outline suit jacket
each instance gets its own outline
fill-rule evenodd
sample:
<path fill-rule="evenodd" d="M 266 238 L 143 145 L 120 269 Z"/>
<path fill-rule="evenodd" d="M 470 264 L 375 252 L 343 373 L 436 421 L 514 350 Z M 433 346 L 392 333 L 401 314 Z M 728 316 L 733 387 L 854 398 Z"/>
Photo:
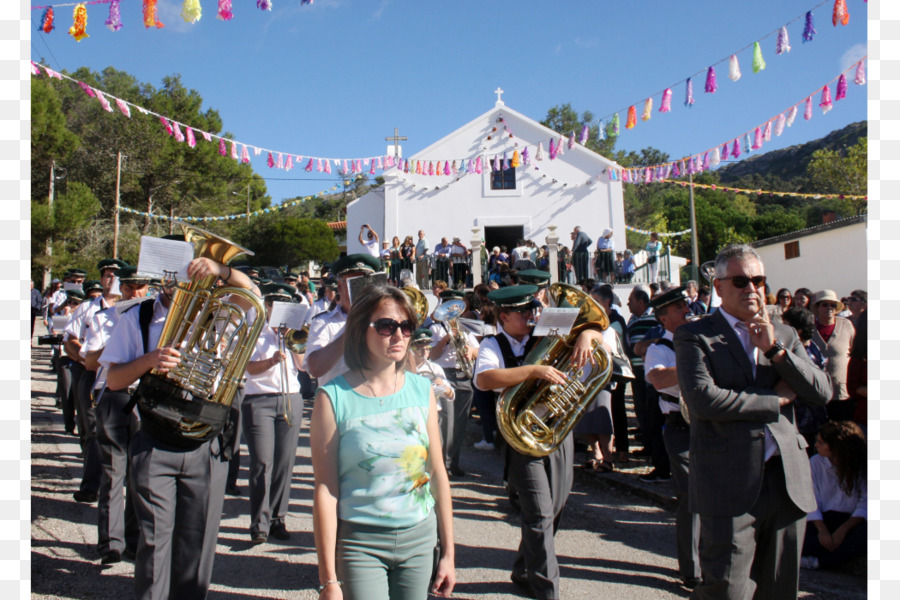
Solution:
<path fill-rule="evenodd" d="M 756 377 L 752 374 L 752 365 L 738 337 L 719 310 L 709 317 L 688 323 L 676 330 L 674 337 L 679 384 L 690 415 L 690 454 L 689 499 L 691 511 L 704 515 L 734 517 L 748 512 L 758 497 L 762 485 L 765 459 L 765 428 L 770 429 L 781 454 L 788 492 L 793 503 L 807 513 L 817 507 L 812 488 L 809 461 L 805 451 L 807 444 L 796 428 L 793 403 L 779 408 L 778 397 L 773 388 L 778 380 L 783 380 L 798 394 L 796 400 L 814 406 L 823 406 L 832 395 L 829 376 L 813 365 L 794 330 L 784 325 L 775 324 L 775 334 L 788 350 L 785 360 L 774 365 L 759 352 Z"/>

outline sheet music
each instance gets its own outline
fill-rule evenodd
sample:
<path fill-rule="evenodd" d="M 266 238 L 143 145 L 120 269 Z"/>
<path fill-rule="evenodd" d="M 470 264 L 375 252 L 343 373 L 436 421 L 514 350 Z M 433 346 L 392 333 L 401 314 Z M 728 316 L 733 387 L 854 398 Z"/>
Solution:
<path fill-rule="evenodd" d="M 118 276 L 114 276 L 112 285 L 110 289 L 110 295 L 116 295 L 121 296 L 120 281 Z"/>
<path fill-rule="evenodd" d="M 302 304 L 277 301 L 273 303 L 271 315 L 269 319 L 269 326 L 278 327 L 283 325 L 290 329 L 300 330 L 307 322 L 306 318 L 310 308 Z"/>
<path fill-rule="evenodd" d="M 353 299 L 361 296 L 367 287 L 372 286 L 383 287 L 387 285 L 387 273 L 381 272 L 370 275 L 363 275 L 350 278 L 347 279 L 348 294 L 350 303 L 352 306 Z"/>
<path fill-rule="evenodd" d="M 142 235 L 137 272 L 141 274 L 153 277 L 164 278 L 169 273 L 175 272 L 178 281 L 185 281 L 189 279 L 187 272 L 188 265 L 193 259 L 194 251 L 192 243 L 176 240 L 169 240 Z"/>
<path fill-rule="evenodd" d="M 64 291 L 79 291 L 83 292 L 83 285 L 79 283 L 68 282 L 64 282 L 63 287 Z"/>
<path fill-rule="evenodd" d="M 70 320 L 70 315 L 54 315 L 52 318 L 52 323 L 54 332 L 59 333 L 63 332 Z"/>
<path fill-rule="evenodd" d="M 580 311 L 578 308 L 559 308 L 552 307 L 541 310 L 541 316 L 532 334 L 534 336 L 545 336 L 550 334 L 552 329 L 556 329 L 556 335 L 566 335 L 570 332 L 575 321 Z"/>

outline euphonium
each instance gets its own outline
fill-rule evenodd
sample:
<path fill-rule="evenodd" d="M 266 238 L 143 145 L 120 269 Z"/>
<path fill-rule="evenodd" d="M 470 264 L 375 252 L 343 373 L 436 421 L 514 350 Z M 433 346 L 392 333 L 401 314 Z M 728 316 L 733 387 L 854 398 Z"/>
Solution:
<path fill-rule="evenodd" d="M 451 342 L 455 351 L 457 368 L 466 379 L 471 379 L 473 372 L 473 364 L 468 355 L 468 346 L 464 336 L 460 330 L 458 322 L 459 317 L 466 309 L 465 301 L 460 300 L 448 300 L 441 303 L 433 312 L 432 318 L 436 321 L 445 323 L 449 330 Z"/>
<path fill-rule="evenodd" d="M 175 347 L 181 354 L 180 364 L 166 373 L 154 369 L 142 378 L 137 393 L 141 409 L 162 406 L 150 426 L 158 431 L 162 428 L 182 440 L 206 441 L 217 435 L 227 417 L 232 401 L 241 381 L 258 337 L 265 323 L 265 310 L 262 300 L 250 290 L 234 287 L 215 287 L 217 276 L 209 276 L 177 284 L 157 347 Z M 194 258 L 206 257 L 225 265 L 239 255 L 252 252 L 212 233 L 181 223 L 186 241 L 194 243 Z M 252 323 L 248 321 L 247 306 L 256 310 Z M 245 306 L 236 304 L 234 298 L 240 299 Z"/>
<path fill-rule="evenodd" d="M 409 298 L 417 317 L 417 327 L 421 327 L 428 313 L 428 302 L 424 293 L 416 287 L 406 286 L 401 289 Z"/>
<path fill-rule="evenodd" d="M 604 310 L 589 295 L 570 285 L 557 283 L 550 286 L 551 303 L 556 307 L 579 308 L 579 313 L 569 334 L 565 336 L 548 336 L 540 340 L 525 357 L 524 363 L 531 364 L 549 365 L 567 374 L 567 383 L 563 385 L 553 384 L 543 379 L 530 379 L 504 390 L 496 403 L 496 410 L 498 429 L 511 447 L 523 454 L 539 457 L 548 455 L 558 447 L 570 432 L 596 395 L 607 385 L 612 373 L 612 362 L 609 352 L 598 342 L 593 342 L 592 354 L 596 364 L 588 363 L 578 370 L 570 364 L 573 344 L 579 334 L 588 327 L 598 327 L 602 330 L 609 326 L 609 320 Z"/>

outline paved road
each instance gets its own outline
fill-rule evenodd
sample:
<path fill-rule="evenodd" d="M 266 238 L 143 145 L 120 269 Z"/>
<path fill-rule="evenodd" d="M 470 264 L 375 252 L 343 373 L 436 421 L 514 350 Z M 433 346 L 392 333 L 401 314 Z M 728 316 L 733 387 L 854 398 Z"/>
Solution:
<path fill-rule="evenodd" d="M 632 463 L 627 471 L 599 477 L 576 470 L 576 482 L 556 542 L 562 570 L 562 594 L 564 598 L 590 598 L 669 599 L 689 596 L 675 581 L 673 513 L 665 486 L 640 486 L 634 477 L 647 469 L 642 463 Z M 32 354 L 32 597 L 38 599 L 61 598 L 118 599 L 131 597 L 133 564 L 127 562 L 101 567 L 96 552 L 96 505 L 76 504 L 71 495 L 77 489 L 81 468 L 77 438 L 64 434 L 61 415 L 54 405 L 55 376 L 49 371 L 49 351 L 36 345 Z M 249 539 L 249 504 L 246 497 L 226 497 L 220 531 L 210 599 L 270 598 L 314 599 L 317 576 L 311 517 L 311 467 L 309 458 L 308 409 L 300 439 L 287 527 L 293 534 L 292 540 L 252 546 Z M 463 465 L 470 475 L 453 481 L 458 582 L 454 598 L 509 600 L 522 597 L 507 577 L 518 542 L 518 528 L 501 487 L 502 464 L 498 454 L 470 451 L 463 454 Z M 802 598 L 865 599 L 865 576 L 846 573 L 801 573 Z M 247 458 L 244 445 L 240 485 L 246 486 Z M 479 439 L 476 423 L 470 423 L 470 442 Z"/>

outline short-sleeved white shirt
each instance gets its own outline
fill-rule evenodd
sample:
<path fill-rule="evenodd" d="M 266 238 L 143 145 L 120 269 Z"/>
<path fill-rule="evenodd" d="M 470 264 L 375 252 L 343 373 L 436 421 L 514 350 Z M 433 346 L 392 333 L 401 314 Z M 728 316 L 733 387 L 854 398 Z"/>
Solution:
<path fill-rule="evenodd" d="M 457 368 L 457 354 L 452 341 L 448 341 L 441 355 L 434 362 L 444 368 Z M 430 327 L 432 332 L 432 348 L 445 336 L 449 334 L 449 326 L 445 327 L 443 323 L 434 321 Z M 467 345 L 473 347 L 479 347 L 478 339 L 468 331 L 461 331 Z"/>
<path fill-rule="evenodd" d="M 100 311 L 111 307 L 102 296 L 91 300 L 83 302 L 74 310 L 64 331 L 64 340 L 73 339 L 83 342 L 92 319 L 95 314 Z"/>
<path fill-rule="evenodd" d="M 308 369 L 307 359 L 313 353 L 324 348 L 330 344 L 344 332 L 347 319 L 347 315 L 339 303 L 332 311 L 311 321 L 304 360 L 304 369 Z M 321 386 L 346 371 L 347 367 L 342 355 L 332 368 L 319 378 L 317 383 Z"/>
<path fill-rule="evenodd" d="M 483 391 L 489 391 L 478 384 L 479 375 L 483 372 L 494 369 L 499 369 L 506 368 L 502 353 L 498 342 L 491 336 L 483 339 L 480 345 L 473 378 L 475 387 Z M 521 342 L 517 341 L 506 333 L 498 323 L 498 335 L 505 336 L 510 345 L 514 356 L 518 357 L 523 356 L 525 352 L 525 347 L 531 336 L 526 335 Z M 496 392 L 502 392 L 504 388 L 500 388 L 492 390 Z"/>
<path fill-rule="evenodd" d="M 98 362 L 108 370 L 112 364 L 125 364 L 145 355 L 139 321 L 140 303 L 128 309 L 120 316 L 118 324 L 112 332 Z M 168 312 L 168 308 L 164 307 L 160 295 L 153 302 L 153 311 L 148 330 L 148 337 L 147 352 L 154 350 L 158 344 Z"/>
<path fill-rule="evenodd" d="M 116 311 L 115 307 L 110 307 L 96 312 L 91 320 L 90 326 L 86 334 L 81 348 L 79 352 L 82 358 L 86 358 L 87 354 L 104 348 L 121 315 Z M 95 380 L 94 389 L 101 389 L 105 386 L 107 369 L 101 365 L 97 372 Z"/>
<path fill-rule="evenodd" d="M 648 348 L 644 359 L 645 371 L 648 375 L 653 369 L 662 369 L 676 366 L 676 356 L 673 350 L 661 344 L 653 344 Z M 659 402 L 660 409 L 663 413 L 676 412 L 681 409 L 677 403 L 670 402 L 660 397 Z M 680 385 L 676 385 L 656 390 L 661 393 L 676 397 L 681 397 Z M 663 339 L 673 340 L 673 334 L 669 331 L 665 331 Z"/>
<path fill-rule="evenodd" d="M 380 255 L 379 241 L 373 237 L 372 239 L 364 238 L 363 241 L 363 245 L 367 253 L 374 257 L 378 258 Z"/>
<path fill-rule="evenodd" d="M 277 364 L 262 372 L 254 375 L 247 372 L 245 378 L 245 395 L 268 394 L 280 394 L 282 390 L 282 366 Z M 269 358 L 278 351 L 278 335 L 276 331 L 267 325 L 258 338 L 250 361 L 257 361 Z M 289 352 L 284 362 L 287 370 L 288 393 L 300 393 L 300 384 L 298 378 L 298 371 Z"/>

